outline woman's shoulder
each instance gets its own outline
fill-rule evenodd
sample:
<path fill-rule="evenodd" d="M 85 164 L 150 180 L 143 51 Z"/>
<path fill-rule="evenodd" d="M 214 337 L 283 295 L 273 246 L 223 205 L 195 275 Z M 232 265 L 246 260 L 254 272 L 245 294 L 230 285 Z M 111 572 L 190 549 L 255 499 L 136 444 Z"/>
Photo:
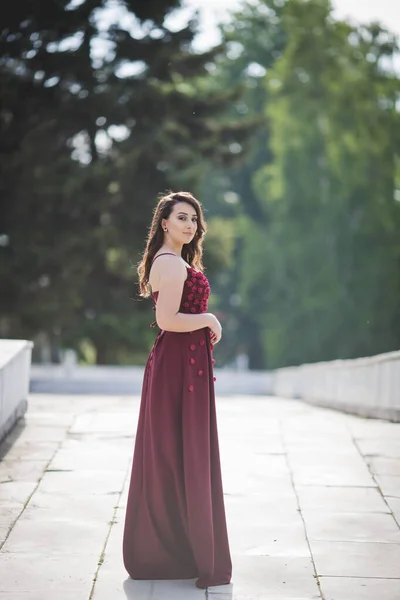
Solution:
<path fill-rule="evenodd" d="M 164 280 L 178 279 L 179 280 L 187 276 L 187 266 L 184 260 L 180 257 L 174 254 L 160 253 L 155 255 L 152 264 L 151 270 L 156 276 L 161 275 Z"/>

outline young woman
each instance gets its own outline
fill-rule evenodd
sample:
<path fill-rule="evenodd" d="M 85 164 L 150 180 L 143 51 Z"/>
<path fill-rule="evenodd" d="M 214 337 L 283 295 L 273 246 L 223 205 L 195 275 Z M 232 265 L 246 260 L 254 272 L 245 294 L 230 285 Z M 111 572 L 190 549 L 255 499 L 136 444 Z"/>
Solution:
<path fill-rule="evenodd" d="M 160 329 L 146 364 L 125 522 L 123 549 L 125 567 L 132 579 L 180 579 L 197 578 L 196 584 L 199 588 L 230 583 L 232 569 L 227 533 L 220 464 L 215 404 L 212 350 L 221 339 L 222 331 L 218 319 L 207 311 L 210 287 L 202 267 L 202 242 L 206 229 L 201 204 L 188 192 L 170 194 L 161 198 L 155 210 L 143 258 L 138 267 L 140 292 L 143 297 L 152 295 L 156 312 L 156 323 Z"/>

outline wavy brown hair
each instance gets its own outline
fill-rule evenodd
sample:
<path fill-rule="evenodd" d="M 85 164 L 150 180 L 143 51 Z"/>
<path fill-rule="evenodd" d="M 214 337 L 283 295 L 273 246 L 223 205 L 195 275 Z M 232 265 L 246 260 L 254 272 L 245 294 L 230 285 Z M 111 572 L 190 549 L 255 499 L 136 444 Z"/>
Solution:
<path fill-rule="evenodd" d="M 164 232 L 162 228 L 162 219 L 168 219 L 172 211 L 174 205 L 180 202 L 185 202 L 191 205 L 196 212 L 197 218 L 197 230 L 192 240 L 187 244 L 183 245 L 181 256 L 188 264 L 192 266 L 198 271 L 203 271 L 204 269 L 202 262 L 203 246 L 203 238 L 207 229 L 203 213 L 203 209 L 201 204 L 190 192 L 170 192 L 159 199 L 158 203 L 153 212 L 153 217 L 146 243 L 146 247 L 142 259 L 138 265 L 137 270 L 139 277 L 139 287 L 140 291 L 139 295 L 143 297 L 149 297 L 151 292 L 149 281 L 149 276 L 152 263 L 155 255 L 162 246 L 164 242 Z"/>

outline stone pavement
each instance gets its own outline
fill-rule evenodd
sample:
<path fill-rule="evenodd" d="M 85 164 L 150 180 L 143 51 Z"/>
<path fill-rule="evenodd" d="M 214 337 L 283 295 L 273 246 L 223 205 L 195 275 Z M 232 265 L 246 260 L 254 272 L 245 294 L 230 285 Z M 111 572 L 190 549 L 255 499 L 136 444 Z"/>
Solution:
<path fill-rule="evenodd" d="M 218 600 L 400 600 L 400 425 L 350 416 L 292 401 L 261 397 L 222 397 L 218 399 L 218 419 L 228 524 L 234 571 L 232 584 L 201 591 L 194 588 L 194 581 L 130 581 L 122 565 L 121 548 L 124 514 L 139 402 L 139 398 L 31 395 L 26 419 L 0 446 L 0 594 L 0 600 L 187 600 L 204 598 Z"/>

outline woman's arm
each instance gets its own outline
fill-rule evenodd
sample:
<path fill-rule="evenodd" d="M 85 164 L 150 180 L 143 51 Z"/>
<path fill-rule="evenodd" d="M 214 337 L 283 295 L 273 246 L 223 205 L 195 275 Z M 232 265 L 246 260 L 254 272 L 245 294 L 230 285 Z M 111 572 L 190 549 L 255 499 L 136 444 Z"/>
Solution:
<path fill-rule="evenodd" d="M 159 282 L 158 286 L 159 290 L 156 306 L 156 321 L 159 327 L 165 331 L 182 332 L 194 331 L 206 327 L 211 327 L 215 325 L 216 317 L 211 313 L 205 313 L 192 315 L 179 312 L 179 310 L 184 284 L 187 277 L 187 271 L 185 266 L 182 261 L 170 256 L 161 257 L 157 260 L 159 272 L 157 278 Z"/>

